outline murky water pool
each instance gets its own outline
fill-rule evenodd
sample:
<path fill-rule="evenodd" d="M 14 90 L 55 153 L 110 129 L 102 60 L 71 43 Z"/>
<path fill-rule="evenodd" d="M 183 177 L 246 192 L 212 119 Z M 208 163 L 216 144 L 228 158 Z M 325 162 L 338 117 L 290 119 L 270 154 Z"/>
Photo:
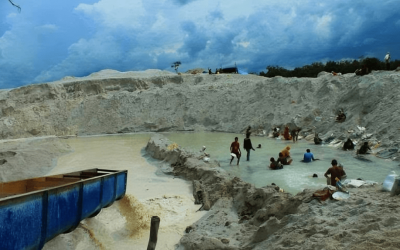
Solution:
<path fill-rule="evenodd" d="M 302 140 L 295 143 L 264 137 L 251 136 L 251 140 L 255 151 L 251 151 L 250 161 L 246 161 L 246 152 L 243 148 L 243 143 L 244 135 L 240 134 L 208 132 L 198 132 L 194 133 L 163 133 L 167 138 L 181 146 L 198 152 L 204 146 L 206 146 L 206 152 L 210 154 L 211 158 L 219 161 L 222 168 L 229 172 L 258 187 L 269 185 L 275 183 L 286 191 L 295 194 L 306 188 L 320 188 L 326 186 L 326 179 L 323 175 L 330 166 L 331 159 L 335 159 L 344 165 L 344 169 L 349 179 L 354 179 L 361 178 L 382 183 L 386 176 L 392 171 L 400 171 L 399 163 L 388 160 L 380 159 L 372 155 L 366 155 L 356 160 L 356 155 L 354 151 L 345 151 L 326 145 L 318 145 Z M 289 144 L 291 147 L 291 155 L 293 159 L 293 163 L 281 170 L 270 170 L 269 167 L 271 157 L 277 158 L 280 151 Z M 230 144 L 234 141 L 234 137 L 238 137 L 242 152 L 239 166 L 236 165 L 236 158 L 230 166 Z M 309 148 L 316 158 L 321 159 L 311 163 L 300 163 L 307 148 Z M 318 174 L 318 178 L 311 178 L 314 173 Z M 259 143 L 263 146 L 259 149 L 256 148 Z"/>
<path fill-rule="evenodd" d="M 63 141 L 71 147 L 72 152 L 58 158 L 57 164 L 48 175 L 77 171 L 94 168 L 117 170 L 128 170 L 128 174 L 126 195 L 122 200 L 115 202 L 112 206 L 103 209 L 96 217 L 84 220 L 76 230 L 68 234 L 61 235 L 46 243 L 44 250 L 56 249 L 60 250 L 75 249 L 79 250 L 96 249 L 147 249 L 149 230 L 151 216 L 159 216 L 161 220 L 158 236 L 157 249 L 174 249 L 174 245 L 178 243 L 183 234 L 186 227 L 201 218 L 206 212 L 202 211 L 196 212 L 202 205 L 195 205 L 192 193 L 192 182 L 158 172 L 157 161 L 145 155 L 144 149 L 152 134 L 146 133 L 143 134 L 111 135 L 70 138 Z"/>
<path fill-rule="evenodd" d="M 255 136 L 251 137 L 254 148 L 260 143 L 263 148 L 251 152 L 250 161 L 246 161 L 246 153 L 243 149 L 240 165 L 230 164 L 230 144 L 237 135 L 242 148 L 244 136 L 240 134 L 203 132 L 193 133 L 162 133 L 170 140 L 189 150 L 198 151 L 205 145 L 212 159 L 218 160 L 222 168 L 233 175 L 237 176 L 259 187 L 275 183 L 288 192 L 294 194 L 305 188 L 319 188 L 325 186 L 326 180 L 323 175 L 330 166 L 330 162 L 334 158 L 344 165 L 349 178 L 361 178 L 378 182 L 382 182 L 388 173 L 393 170 L 400 170 L 398 163 L 377 158 L 372 155 L 365 156 L 364 160 L 354 159 L 354 152 L 347 152 L 325 145 L 314 145 L 303 140 L 295 143 Z M 182 236 L 185 228 L 203 216 L 204 212 L 196 212 L 200 205 L 194 205 L 190 182 L 162 174 L 157 168 L 158 162 L 144 155 L 144 148 L 152 134 L 133 134 L 71 138 L 65 141 L 74 151 L 59 158 L 57 165 L 49 174 L 53 174 L 69 172 L 92 168 L 102 168 L 119 170 L 124 169 L 129 169 L 128 177 L 127 194 L 132 195 L 143 203 L 145 213 L 158 214 L 162 219 L 162 225 L 159 232 L 159 245 L 161 249 L 172 249 Z M 145 234 L 138 238 L 132 238 L 126 233 L 128 227 L 124 218 L 121 214 L 118 203 L 102 211 L 99 215 L 92 219 L 84 221 L 82 226 L 70 234 L 58 237 L 47 243 L 44 249 L 58 249 L 62 250 L 71 249 L 70 245 L 75 249 L 93 249 L 93 242 L 102 249 L 129 249 L 133 246 L 142 249 L 146 247 L 148 239 L 148 229 L 144 230 Z M 281 170 L 269 170 L 269 157 L 277 157 L 278 153 L 288 145 L 292 147 L 291 154 L 294 160 L 292 164 Z M 299 162 L 308 147 L 319 160 L 308 164 Z M 311 177 L 315 172 L 319 178 Z M 127 213 L 135 213 L 131 208 Z"/>

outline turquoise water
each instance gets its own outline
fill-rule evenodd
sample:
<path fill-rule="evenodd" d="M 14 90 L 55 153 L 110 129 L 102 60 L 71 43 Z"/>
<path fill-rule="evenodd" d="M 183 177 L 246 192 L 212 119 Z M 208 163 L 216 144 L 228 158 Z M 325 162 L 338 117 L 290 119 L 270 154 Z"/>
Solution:
<path fill-rule="evenodd" d="M 244 135 L 228 133 L 204 132 L 196 132 L 194 133 L 163 133 L 167 138 L 181 146 L 194 151 L 200 151 L 201 147 L 206 145 L 206 152 L 210 154 L 210 158 L 219 161 L 223 169 L 230 173 L 243 179 L 243 180 L 253 184 L 257 187 L 268 185 L 275 183 L 286 191 L 294 194 L 306 188 L 319 188 L 324 187 L 326 183 L 326 179 L 323 175 L 330 166 L 331 159 L 335 159 L 344 165 L 344 169 L 349 179 L 355 179 L 360 178 L 377 182 L 382 183 L 386 176 L 392 171 L 400 172 L 400 168 L 397 163 L 389 160 L 384 160 L 371 155 L 365 155 L 360 159 L 356 159 L 355 151 L 345 151 L 326 145 L 316 145 L 301 139 L 296 143 L 264 137 L 251 136 L 251 140 L 255 151 L 251 151 L 250 161 L 246 161 L 246 152 L 243 148 L 243 143 Z M 281 170 L 270 170 L 268 166 L 270 157 L 277 158 L 279 152 L 288 145 L 291 146 L 291 155 L 294 162 L 290 165 L 286 166 Z M 242 152 L 239 166 L 236 165 L 236 158 L 230 166 L 230 144 L 234 141 L 234 137 L 238 137 Z M 308 147 L 317 159 L 321 159 L 311 163 L 304 163 L 300 162 Z M 318 178 L 311 177 L 315 172 L 318 176 Z M 256 148 L 258 144 L 262 145 L 261 149 Z"/>

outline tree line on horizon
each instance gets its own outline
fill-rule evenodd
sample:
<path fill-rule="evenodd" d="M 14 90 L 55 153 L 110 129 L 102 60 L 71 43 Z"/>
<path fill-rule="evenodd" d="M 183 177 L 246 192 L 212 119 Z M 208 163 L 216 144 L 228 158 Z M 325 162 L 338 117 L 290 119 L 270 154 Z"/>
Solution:
<path fill-rule="evenodd" d="M 262 71 L 258 74 L 261 76 L 270 77 L 280 76 L 285 77 L 317 77 L 318 74 L 323 71 L 328 72 L 333 72 L 345 74 L 348 73 L 354 73 L 358 69 L 365 67 L 367 67 L 369 72 L 373 70 L 386 70 L 386 63 L 376 58 L 367 58 L 363 58 L 359 60 L 352 60 L 330 61 L 326 62 L 328 63 L 315 62 L 310 65 L 306 65 L 301 67 L 294 68 L 293 70 L 289 70 L 283 67 L 279 66 L 266 66 L 267 72 Z M 390 70 L 393 70 L 400 66 L 400 60 L 395 60 L 390 62 Z"/>

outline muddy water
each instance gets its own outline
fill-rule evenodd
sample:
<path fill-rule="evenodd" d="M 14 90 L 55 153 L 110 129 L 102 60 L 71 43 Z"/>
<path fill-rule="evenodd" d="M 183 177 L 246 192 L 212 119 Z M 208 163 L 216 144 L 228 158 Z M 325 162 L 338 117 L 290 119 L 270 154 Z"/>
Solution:
<path fill-rule="evenodd" d="M 91 219 L 84 220 L 81 226 L 71 233 L 59 236 L 47 243 L 43 249 L 145 249 L 148 242 L 148 228 L 150 216 L 159 215 L 161 219 L 157 248 L 164 249 L 175 249 L 186 227 L 201 218 L 206 212 L 195 212 L 200 207 L 194 204 L 190 182 L 164 175 L 156 167 L 157 162 L 145 156 L 143 150 L 152 134 L 132 134 L 124 135 L 71 138 L 64 141 L 73 149 L 72 153 L 65 155 L 58 159 L 57 165 L 50 174 L 54 174 L 93 168 L 102 168 L 118 170 L 128 169 L 127 196 L 123 201 L 119 201 L 110 207 L 103 209 L 99 215 Z M 318 146 L 302 141 L 295 144 L 263 137 L 251 137 L 254 147 L 261 143 L 262 148 L 251 152 L 250 162 L 246 161 L 244 152 L 239 166 L 229 164 L 230 156 L 229 147 L 235 136 L 239 137 L 241 145 L 245 136 L 238 134 L 202 132 L 195 133 L 163 133 L 171 140 L 186 148 L 197 151 L 203 146 L 207 147 L 206 152 L 211 153 L 211 158 L 220 161 L 221 167 L 230 173 L 258 187 L 275 183 L 288 192 L 296 193 L 304 188 L 314 188 L 323 187 L 326 181 L 323 174 L 330 165 L 330 161 L 335 158 L 344 165 L 349 178 L 360 178 L 381 182 L 390 171 L 399 169 L 396 163 L 379 159 L 371 155 L 366 155 L 363 161 L 354 158 L 354 153 L 342 151 L 329 146 Z M 281 170 L 270 170 L 268 166 L 270 157 L 276 157 L 279 151 L 288 145 L 292 146 L 291 154 L 294 159 L 293 164 Z M 306 164 L 300 162 L 307 147 L 311 149 L 318 161 Z M 319 178 L 310 178 L 315 172 Z"/>
<path fill-rule="evenodd" d="M 157 170 L 157 167 L 149 163 L 148 158 L 143 150 L 152 134 L 147 134 L 136 134 L 120 135 L 98 136 L 71 138 L 65 141 L 73 148 L 73 153 L 64 156 L 59 158 L 57 165 L 49 174 L 55 174 L 94 168 L 118 170 L 128 169 L 128 178 L 127 193 L 132 194 L 138 199 L 156 195 L 161 188 L 166 193 L 170 193 L 169 188 L 174 189 L 174 195 L 187 194 L 187 190 L 177 188 L 183 184 L 186 189 L 190 188 L 191 183 L 165 176 L 157 176 L 153 173 Z"/>
<path fill-rule="evenodd" d="M 152 134 L 132 134 L 126 135 L 102 136 L 71 138 L 64 141 L 73 149 L 72 153 L 60 157 L 56 166 L 50 174 L 55 174 L 94 168 L 118 170 L 128 169 L 127 194 L 122 200 L 116 202 L 111 206 L 102 210 L 96 217 L 82 221 L 80 226 L 71 233 L 59 236 L 47 243 L 43 249 L 146 249 L 148 242 L 150 220 L 151 216 L 159 216 L 161 220 L 159 231 L 157 248 L 164 249 L 174 249 L 174 245 L 178 243 L 183 234 L 186 227 L 201 218 L 206 212 L 196 212 L 200 206 L 194 204 L 190 182 L 164 175 L 157 171 L 156 161 L 150 159 L 145 155 L 143 150 Z"/>
<path fill-rule="evenodd" d="M 255 151 L 251 151 L 250 156 L 250 161 L 246 161 L 246 151 L 242 148 L 244 135 L 238 134 L 202 132 L 200 133 L 165 133 L 164 135 L 179 145 L 196 151 L 200 150 L 202 146 L 206 146 L 206 152 L 210 153 L 212 159 L 220 161 L 221 167 L 236 176 L 259 187 L 275 183 L 288 192 L 295 194 L 305 188 L 318 188 L 322 187 L 326 184 L 326 180 L 323 175 L 330 166 L 331 159 L 335 159 L 343 165 L 349 179 L 355 179 L 360 178 L 382 183 L 384 179 L 392 170 L 400 170 L 398 163 L 387 160 L 383 160 L 371 155 L 366 155 L 357 159 L 355 153 L 350 151 L 346 152 L 328 145 L 315 145 L 304 140 L 301 140 L 295 143 L 264 137 L 251 136 L 251 140 Z M 271 170 L 268 168 L 269 164 L 269 159 L 273 157 L 277 158 L 279 152 L 288 145 L 291 145 L 291 156 L 294 159 L 292 165 L 286 166 L 281 170 Z M 236 159 L 230 166 L 230 145 L 236 135 L 239 139 L 241 147 L 242 155 L 239 166 L 236 165 Z M 311 163 L 304 163 L 300 162 L 308 147 L 317 159 L 321 159 Z M 315 172 L 318 176 L 318 178 L 311 177 Z M 258 144 L 261 144 L 261 149 L 257 149 Z"/>

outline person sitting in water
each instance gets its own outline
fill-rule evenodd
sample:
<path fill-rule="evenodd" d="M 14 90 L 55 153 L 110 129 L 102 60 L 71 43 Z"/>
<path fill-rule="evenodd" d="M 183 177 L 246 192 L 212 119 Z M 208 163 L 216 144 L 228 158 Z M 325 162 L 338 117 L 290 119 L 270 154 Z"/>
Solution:
<path fill-rule="evenodd" d="M 278 169 L 282 169 L 283 167 L 283 165 L 278 161 L 274 161 L 276 160 L 272 157 L 271 159 L 270 157 L 270 162 L 271 162 L 269 167 L 274 170 Z"/>
<path fill-rule="evenodd" d="M 370 149 L 368 142 L 364 142 L 364 144 L 359 148 L 361 149 L 357 150 L 357 154 L 367 154 L 368 149 L 369 150 L 371 151 L 371 147 Z"/>
<path fill-rule="evenodd" d="M 261 148 L 261 143 L 260 145 L 259 143 L 257 148 Z"/>
<path fill-rule="evenodd" d="M 286 146 L 283 150 L 281 150 L 282 155 L 283 153 L 283 157 L 290 157 L 290 151 L 291 147 L 290 146 Z"/>
<path fill-rule="evenodd" d="M 348 140 L 343 144 L 343 150 L 354 150 L 355 145 L 354 144 L 350 138 L 346 139 Z"/>
<path fill-rule="evenodd" d="M 346 120 L 346 116 L 343 110 L 340 110 L 338 116 L 336 117 L 336 121 L 339 122 L 344 122 Z"/>
<path fill-rule="evenodd" d="M 302 161 L 303 162 L 307 163 L 313 161 L 315 161 L 314 156 L 311 152 L 309 148 L 308 150 L 307 148 L 306 153 L 304 153 L 304 157 Z"/>
<path fill-rule="evenodd" d="M 274 138 L 276 138 L 280 136 L 279 130 L 276 128 L 272 129 L 274 130 L 273 135 Z"/>
<path fill-rule="evenodd" d="M 289 128 L 287 125 L 284 130 L 283 136 L 285 140 L 291 140 L 292 138 L 292 137 L 289 133 Z"/>
<path fill-rule="evenodd" d="M 328 169 L 324 175 L 327 179 L 327 185 L 337 186 L 336 185 L 336 179 L 337 177 L 340 181 L 342 178 L 342 176 L 346 176 L 346 174 L 343 169 L 337 166 L 337 160 L 333 159 L 331 163 L 332 167 Z M 327 176 L 330 174 L 330 177 Z"/>
<path fill-rule="evenodd" d="M 319 138 L 318 133 L 315 133 L 314 142 L 314 143 L 318 145 L 321 144 L 322 144 L 322 140 L 323 139 Z"/>
<path fill-rule="evenodd" d="M 279 154 L 279 157 L 277 161 L 279 162 L 283 165 L 290 165 L 292 161 L 292 159 L 291 159 L 289 155 L 289 157 L 285 157 L 281 151 Z"/>

